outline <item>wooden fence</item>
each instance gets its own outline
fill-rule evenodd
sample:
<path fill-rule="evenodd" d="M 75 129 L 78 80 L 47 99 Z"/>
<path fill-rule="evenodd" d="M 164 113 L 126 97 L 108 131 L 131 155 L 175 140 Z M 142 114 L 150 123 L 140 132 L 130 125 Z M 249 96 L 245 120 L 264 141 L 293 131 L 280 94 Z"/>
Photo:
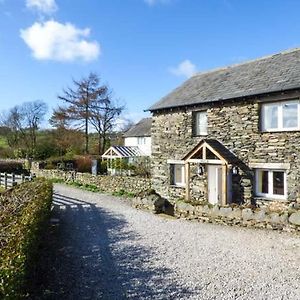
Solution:
<path fill-rule="evenodd" d="M 20 175 L 17 175 L 13 173 L 12 174 L 4 173 L 0 173 L 0 186 L 4 187 L 6 189 L 10 188 L 18 184 L 31 180 L 31 176 L 25 176 L 24 174 Z"/>

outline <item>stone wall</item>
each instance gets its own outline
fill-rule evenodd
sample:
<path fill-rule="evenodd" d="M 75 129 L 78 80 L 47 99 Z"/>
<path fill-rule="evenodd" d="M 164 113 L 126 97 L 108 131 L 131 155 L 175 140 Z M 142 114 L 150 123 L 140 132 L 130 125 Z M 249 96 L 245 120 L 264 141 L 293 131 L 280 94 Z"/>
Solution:
<path fill-rule="evenodd" d="M 85 184 L 94 184 L 100 189 L 105 192 L 117 192 L 123 190 L 127 192 L 136 194 L 143 191 L 151 189 L 151 183 L 150 179 L 134 176 L 107 176 L 101 175 L 95 176 L 88 173 L 80 173 L 68 172 L 56 170 L 35 170 L 36 176 L 41 177 L 61 179 L 67 181 L 76 181 Z"/>
<path fill-rule="evenodd" d="M 253 209 L 248 207 L 234 206 L 220 207 L 217 205 L 213 206 L 208 204 L 198 205 L 195 206 L 181 201 L 176 201 L 174 207 L 175 216 L 192 220 L 198 220 L 204 222 L 221 224 L 226 225 L 236 225 L 246 227 L 263 228 L 267 229 L 280 230 L 291 232 L 300 232 L 300 206 L 296 207 L 297 208 L 291 206 L 288 208 L 278 209 L 275 202 L 275 206 L 270 205 L 267 207 Z"/>
<path fill-rule="evenodd" d="M 260 105 L 257 99 L 247 100 L 247 101 L 232 103 L 220 103 L 205 107 L 195 107 L 183 109 L 181 108 L 153 113 L 152 138 L 152 176 L 153 188 L 163 196 L 172 201 L 182 197 L 184 190 L 183 188 L 176 188 L 177 194 L 170 185 L 170 172 L 169 167 L 167 159 L 180 160 L 200 142 L 203 138 L 216 139 L 236 155 L 236 157 L 246 166 L 252 163 L 290 163 L 290 168 L 287 172 L 287 179 L 288 201 L 295 201 L 300 198 L 300 146 L 300 131 L 266 133 L 260 131 Z M 237 202 L 252 202 L 254 195 L 254 171 L 249 168 L 248 172 L 242 170 L 238 177 L 233 178 L 233 196 L 240 199 L 232 199 Z M 193 137 L 192 132 L 193 123 L 192 114 L 193 111 L 197 111 L 207 109 L 208 115 L 208 135 L 200 137 Z M 197 194 L 197 189 L 194 184 L 191 184 L 192 197 L 199 198 L 202 194 L 204 199 L 207 195 L 207 188 L 204 184 L 198 188 L 198 195 L 193 195 L 193 191 Z M 272 100 L 271 97 L 267 100 Z"/>

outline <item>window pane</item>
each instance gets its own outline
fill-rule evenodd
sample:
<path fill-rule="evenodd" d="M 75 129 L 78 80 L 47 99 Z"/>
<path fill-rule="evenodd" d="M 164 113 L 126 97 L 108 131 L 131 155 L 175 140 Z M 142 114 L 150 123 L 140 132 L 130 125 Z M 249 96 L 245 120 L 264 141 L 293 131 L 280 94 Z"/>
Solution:
<path fill-rule="evenodd" d="M 273 194 L 276 195 L 284 195 L 284 172 L 276 171 L 274 171 L 273 174 Z"/>
<path fill-rule="evenodd" d="M 175 183 L 181 183 L 183 182 L 182 177 L 182 166 L 180 165 L 175 165 Z"/>
<path fill-rule="evenodd" d="M 286 128 L 293 128 L 298 127 L 298 104 L 296 103 L 285 103 L 287 104 L 283 104 L 283 127 Z"/>
<path fill-rule="evenodd" d="M 199 112 L 195 114 L 197 115 L 196 116 L 195 125 L 196 126 L 195 131 L 196 135 L 207 134 L 207 112 Z"/>
<path fill-rule="evenodd" d="M 138 143 L 138 145 L 142 145 L 145 144 L 145 138 L 143 137 L 138 137 L 138 141 L 137 139 Z"/>
<path fill-rule="evenodd" d="M 263 128 L 266 130 L 267 129 L 274 129 L 278 128 L 278 106 L 276 105 L 265 105 L 263 108 L 264 112 L 263 117 L 264 115 L 263 126 L 264 124 Z"/>
<path fill-rule="evenodd" d="M 261 193 L 267 194 L 268 192 L 268 171 L 258 170 L 258 192 Z"/>

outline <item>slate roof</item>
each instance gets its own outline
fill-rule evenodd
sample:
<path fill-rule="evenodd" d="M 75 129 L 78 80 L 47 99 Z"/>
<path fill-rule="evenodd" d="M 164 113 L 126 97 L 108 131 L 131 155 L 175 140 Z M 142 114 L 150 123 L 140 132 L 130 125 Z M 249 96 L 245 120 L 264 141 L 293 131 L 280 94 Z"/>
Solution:
<path fill-rule="evenodd" d="M 128 131 L 124 133 L 124 137 L 140 137 L 151 136 L 151 130 L 152 118 L 142 118 L 138 123 L 131 127 Z"/>
<path fill-rule="evenodd" d="M 293 89 L 300 88 L 300 48 L 297 48 L 251 61 L 206 72 L 197 74 L 189 79 L 176 89 L 149 108 L 152 111 L 168 108 L 220 101 L 275 92 Z"/>
<path fill-rule="evenodd" d="M 203 139 L 189 152 L 182 158 L 182 160 L 186 160 L 187 158 L 191 156 L 195 149 L 199 147 L 204 143 L 206 143 L 209 145 L 216 151 L 229 163 L 233 164 L 237 164 L 239 160 L 238 159 L 232 152 L 216 139 Z"/>

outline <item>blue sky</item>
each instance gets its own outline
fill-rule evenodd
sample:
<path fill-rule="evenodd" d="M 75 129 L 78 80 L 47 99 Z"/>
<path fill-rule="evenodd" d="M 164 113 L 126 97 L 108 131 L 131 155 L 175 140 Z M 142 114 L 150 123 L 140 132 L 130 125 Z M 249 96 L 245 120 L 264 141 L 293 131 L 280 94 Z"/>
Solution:
<path fill-rule="evenodd" d="M 127 109 L 125 116 L 137 121 L 141 117 L 147 115 L 142 111 L 176 87 L 195 72 L 232 64 L 274 53 L 290 48 L 300 46 L 300 24 L 299 19 L 300 1 L 278 0 L 254 0 L 250 1 L 232 0 L 6 0 L 0 0 L 0 110 L 4 110 L 22 102 L 42 99 L 48 103 L 50 110 L 59 104 L 57 96 L 63 88 L 71 85 L 72 78 L 78 79 L 94 71 L 100 75 L 104 83 L 109 83 L 117 98 L 126 103 Z"/>

